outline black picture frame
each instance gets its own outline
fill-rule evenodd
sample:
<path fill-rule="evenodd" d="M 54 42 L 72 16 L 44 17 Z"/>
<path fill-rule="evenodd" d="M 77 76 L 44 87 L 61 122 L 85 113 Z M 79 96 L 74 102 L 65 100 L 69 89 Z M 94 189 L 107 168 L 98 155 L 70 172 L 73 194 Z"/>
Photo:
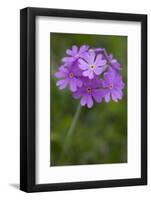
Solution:
<path fill-rule="evenodd" d="M 147 15 L 139 14 L 132 14 L 118 13 L 104 12 L 84 11 L 56 9 L 40 8 L 35 8 L 29 7 L 21 10 L 20 13 L 20 190 L 27 192 L 38 192 L 49 191 L 81 189 L 115 187 L 127 186 L 140 185 L 147 185 Z M 115 20 L 135 22 L 141 22 L 141 156 L 141 178 L 110 180 L 91 181 L 83 182 L 58 183 L 42 184 L 36 184 L 35 179 L 36 173 L 35 153 L 36 155 L 35 144 L 36 146 L 35 139 L 36 135 L 35 131 L 35 108 L 35 103 L 36 99 L 35 90 L 36 87 L 35 82 L 36 77 L 35 74 L 36 70 L 35 59 L 35 18 L 38 16 L 49 16 L 60 17 L 77 18 L 92 19 Z"/>

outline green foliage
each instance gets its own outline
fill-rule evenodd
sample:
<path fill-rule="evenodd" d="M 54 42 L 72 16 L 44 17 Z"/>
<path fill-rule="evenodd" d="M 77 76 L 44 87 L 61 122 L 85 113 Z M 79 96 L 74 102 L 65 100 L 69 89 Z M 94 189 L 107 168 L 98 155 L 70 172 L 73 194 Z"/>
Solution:
<path fill-rule="evenodd" d="M 69 34 L 51 33 L 51 84 L 50 82 L 51 88 L 51 134 L 50 132 L 51 144 L 51 166 L 68 165 L 90 164 L 119 163 L 127 162 L 127 36 L 88 35 L 82 34 Z M 56 79 L 53 74 L 56 72 L 61 63 L 62 56 L 65 56 L 65 51 L 73 45 L 79 46 L 86 43 L 92 47 L 105 47 L 108 53 L 112 53 L 114 57 L 116 57 L 123 67 L 121 71 L 125 84 L 123 99 L 117 103 L 112 101 L 108 103 L 103 102 L 99 104 L 96 104 L 90 109 L 82 107 L 76 126 L 73 133 L 69 139 L 67 144 L 65 142 L 67 133 L 72 122 L 74 115 L 79 104 L 79 101 L 72 98 L 70 91 L 66 89 L 62 91 L 56 87 Z M 65 143 L 67 147 L 65 150 L 64 148 Z"/>

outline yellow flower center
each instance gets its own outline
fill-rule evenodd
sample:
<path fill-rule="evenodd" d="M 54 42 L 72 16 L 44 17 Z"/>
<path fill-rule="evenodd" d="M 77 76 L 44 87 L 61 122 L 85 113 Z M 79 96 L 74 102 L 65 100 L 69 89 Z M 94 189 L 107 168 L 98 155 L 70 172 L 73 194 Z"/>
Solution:
<path fill-rule="evenodd" d="M 94 69 L 94 65 L 92 63 L 90 66 L 91 71 L 92 70 Z"/>
<path fill-rule="evenodd" d="M 111 90 L 113 88 L 113 84 L 110 84 L 109 87 Z"/>
<path fill-rule="evenodd" d="M 70 78 L 73 78 L 74 74 L 71 72 L 69 75 Z"/>
<path fill-rule="evenodd" d="M 88 94 L 89 93 L 91 92 L 91 88 L 88 87 L 87 90 Z"/>

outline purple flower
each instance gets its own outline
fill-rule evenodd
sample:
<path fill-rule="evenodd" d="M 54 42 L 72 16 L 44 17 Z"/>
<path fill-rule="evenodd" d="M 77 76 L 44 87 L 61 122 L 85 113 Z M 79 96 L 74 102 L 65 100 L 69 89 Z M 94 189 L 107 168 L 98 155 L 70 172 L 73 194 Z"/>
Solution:
<path fill-rule="evenodd" d="M 120 74 L 120 65 L 117 60 L 113 58 L 112 54 L 108 54 L 105 48 L 90 48 L 86 45 L 82 45 L 79 49 L 75 44 L 71 49 L 67 49 L 66 54 L 68 55 L 62 59 L 63 65 L 59 67 L 59 71 L 55 73 L 55 77 L 59 79 L 56 84 L 59 88 L 61 90 L 69 86 L 69 88 L 72 93 L 73 98 L 80 99 L 81 106 L 87 105 L 88 108 L 91 108 L 95 102 L 100 103 L 104 97 L 105 102 L 109 102 L 112 97 L 113 101 L 117 102 L 122 99 L 123 93 L 124 84 L 122 78 Z M 100 79 L 99 75 L 103 75 L 100 77 L 103 79 Z"/>
<path fill-rule="evenodd" d="M 111 53 L 108 57 L 107 55 L 108 64 L 109 66 L 116 70 L 119 70 L 121 66 L 119 62 L 114 58 L 113 59 L 113 55 Z"/>
<path fill-rule="evenodd" d="M 88 79 L 93 79 L 95 75 L 96 73 L 96 75 L 100 75 L 106 68 L 106 60 L 102 58 L 102 55 L 100 54 L 96 56 L 95 52 L 91 51 L 93 52 L 86 53 L 83 55 L 83 59 L 79 59 L 79 67 L 82 71 L 83 69 L 83 76 L 88 77 L 90 78 Z"/>
<path fill-rule="evenodd" d="M 93 49 L 89 49 L 89 52 L 102 53 L 100 54 L 104 53 L 104 50 L 106 49 L 102 48 L 91 48 Z"/>
<path fill-rule="evenodd" d="M 79 49 L 78 51 L 78 47 L 75 45 L 73 45 L 71 49 L 68 49 L 67 48 L 66 53 L 68 56 L 69 57 L 65 57 L 61 60 L 65 63 L 70 64 L 77 60 L 77 59 L 83 55 L 83 53 L 84 53 L 88 50 L 89 46 L 87 45 L 82 45 Z"/>
<path fill-rule="evenodd" d="M 61 77 L 61 80 L 58 80 L 56 84 L 59 88 L 61 90 L 65 88 L 69 85 L 70 90 L 73 92 L 74 92 L 78 89 L 77 88 L 82 86 L 82 82 L 80 78 L 79 77 L 81 76 L 81 72 L 79 68 L 78 69 L 78 64 L 77 62 L 72 65 L 67 67 L 64 66 L 64 65 L 60 67 L 58 72 L 55 73 L 55 77 L 60 79 Z"/>
<path fill-rule="evenodd" d="M 118 102 L 119 99 L 122 99 L 123 94 L 122 89 L 124 88 L 124 84 L 122 80 L 122 77 L 114 70 L 110 68 L 108 71 L 109 72 L 104 73 L 104 81 L 103 79 L 102 83 L 104 90 L 103 95 L 106 102 L 109 102 L 110 100 L 110 96 L 112 96 L 112 100 L 116 102 Z"/>
<path fill-rule="evenodd" d="M 82 77 L 83 84 L 81 88 L 78 88 L 78 90 L 72 94 L 73 98 L 78 99 L 81 97 L 80 103 L 82 107 L 83 106 L 87 105 L 88 108 L 91 108 L 93 105 L 93 100 L 94 100 L 98 103 L 100 103 L 102 100 L 102 89 L 100 88 L 101 84 L 101 81 L 96 78 L 96 76 L 93 80 L 92 78 L 91 80 L 86 77 L 84 77 L 83 79 Z"/>

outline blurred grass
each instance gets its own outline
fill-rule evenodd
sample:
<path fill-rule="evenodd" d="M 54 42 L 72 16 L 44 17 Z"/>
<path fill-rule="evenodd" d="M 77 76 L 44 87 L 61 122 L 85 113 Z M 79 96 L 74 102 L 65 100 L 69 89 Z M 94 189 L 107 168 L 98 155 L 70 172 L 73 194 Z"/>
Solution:
<path fill-rule="evenodd" d="M 51 128 L 50 139 L 51 145 L 50 154 L 51 152 L 50 161 L 50 165 L 53 166 L 70 165 L 89 164 L 122 163 L 127 162 L 127 37 L 125 36 L 90 35 L 80 34 L 51 33 L 50 37 L 51 59 L 50 57 L 51 65 Z M 69 90 L 67 89 L 60 91 L 56 86 L 56 79 L 53 75 L 58 69 L 61 63 L 61 59 L 65 56 L 65 51 L 73 45 L 79 46 L 87 43 L 91 47 L 105 47 L 108 53 L 112 53 L 114 57 L 118 59 L 122 66 L 121 74 L 122 74 L 125 84 L 123 99 L 117 103 L 111 102 L 107 103 L 95 104 L 91 110 L 83 106 L 75 130 L 69 141 L 68 150 L 67 152 L 63 152 L 63 147 L 65 140 L 65 138 L 77 108 L 79 101 L 72 98 Z"/>

